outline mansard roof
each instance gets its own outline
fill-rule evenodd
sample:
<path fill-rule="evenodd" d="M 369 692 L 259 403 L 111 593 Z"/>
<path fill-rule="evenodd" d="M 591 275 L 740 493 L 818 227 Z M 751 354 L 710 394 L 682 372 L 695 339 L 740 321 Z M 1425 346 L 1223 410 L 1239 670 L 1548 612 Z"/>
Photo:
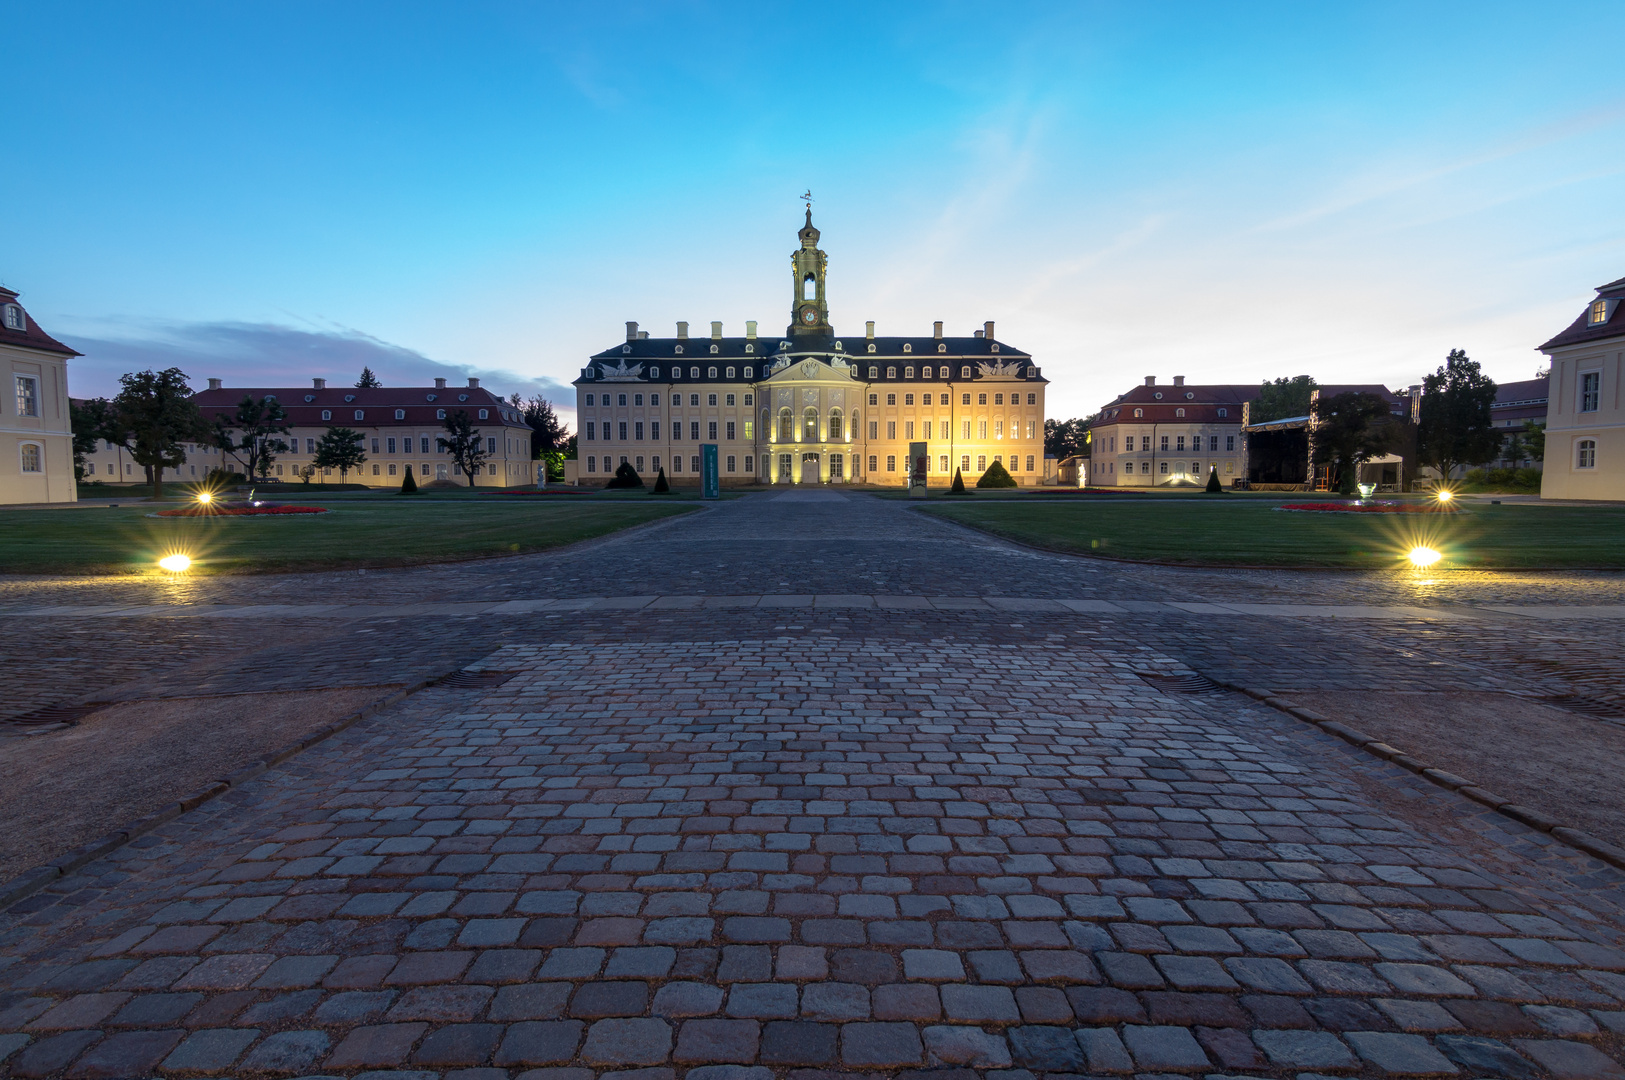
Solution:
<path fill-rule="evenodd" d="M 0 319 L 0 344 L 8 345 L 53 353 L 67 357 L 75 357 L 83 355 L 45 333 L 23 305 L 17 304 L 18 292 L 0 285 L 0 305 L 14 304 L 22 311 L 25 329 L 21 330 L 9 329 Z"/>
<path fill-rule="evenodd" d="M 380 388 L 334 387 L 224 387 L 196 392 L 193 400 L 211 422 L 216 414 L 233 414 L 245 396 L 261 399 L 272 396 L 287 412 L 289 426 L 404 426 L 441 424 L 437 410 L 475 410 L 482 408 L 498 410 L 489 418 L 475 423 L 513 427 L 527 427 L 513 406 L 483 387 L 384 387 Z M 406 416 L 398 421 L 394 415 L 396 409 L 405 410 Z M 321 419 L 322 410 L 332 411 L 334 419 Z M 364 411 L 362 420 L 354 420 L 354 410 Z"/>
<path fill-rule="evenodd" d="M 958 368 L 966 360 L 980 363 L 1021 362 L 1028 380 L 1045 381 L 1030 364 L 1031 355 L 997 340 L 983 337 L 935 337 L 926 333 L 918 336 L 793 338 L 741 337 L 637 338 L 593 354 L 589 364 L 596 376 L 576 380 L 580 385 L 602 382 L 599 371 L 642 368 L 637 378 L 619 377 L 608 381 L 666 382 L 671 368 L 707 367 L 720 361 L 733 361 L 737 382 L 753 382 L 768 375 L 767 367 L 781 359 L 808 355 L 840 358 L 860 367 L 859 381 L 904 381 L 903 370 L 907 365 L 934 366 L 942 362 Z M 874 379 L 866 378 L 866 367 L 874 364 L 882 370 Z M 715 379 L 707 377 L 701 381 L 728 382 L 724 366 Z M 745 364 L 756 369 L 748 379 L 741 370 Z M 983 377 L 978 366 L 972 366 L 972 380 Z M 886 377 L 887 367 L 898 368 L 898 375 Z M 651 375 L 651 369 L 660 369 L 659 377 Z"/>
<path fill-rule="evenodd" d="M 1625 336 L 1625 301 L 1625 288 L 1625 277 L 1595 288 L 1596 296 L 1588 302 L 1577 318 L 1564 330 L 1538 347 L 1538 351 L 1549 352 L 1555 348 L 1604 340 Z M 1610 316 L 1603 324 L 1593 324 L 1589 321 L 1591 306 L 1598 300 L 1612 300 Z"/>

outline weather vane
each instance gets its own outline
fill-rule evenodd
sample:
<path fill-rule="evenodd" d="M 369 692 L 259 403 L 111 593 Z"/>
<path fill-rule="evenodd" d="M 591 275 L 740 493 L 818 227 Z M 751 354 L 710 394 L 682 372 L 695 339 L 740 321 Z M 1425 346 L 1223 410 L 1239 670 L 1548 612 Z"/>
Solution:
<path fill-rule="evenodd" d="M 810 210 L 813 199 L 809 188 L 801 197 L 806 202 L 808 211 Z"/>

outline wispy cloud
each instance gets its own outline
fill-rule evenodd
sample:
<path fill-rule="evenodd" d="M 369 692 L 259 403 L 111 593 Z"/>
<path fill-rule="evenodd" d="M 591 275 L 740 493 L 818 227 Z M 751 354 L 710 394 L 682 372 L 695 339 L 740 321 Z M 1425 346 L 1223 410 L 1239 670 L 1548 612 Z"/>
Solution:
<path fill-rule="evenodd" d="M 354 382 L 363 367 L 370 367 L 385 385 L 429 385 L 436 376 L 460 383 L 472 375 L 496 393 L 538 394 L 573 407 L 573 389 L 553 380 L 470 364 L 440 361 L 352 328 L 307 329 L 278 324 L 233 322 L 161 323 L 108 320 L 96 332 L 61 335 L 63 341 L 86 355 L 70 363 L 70 385 L 75 396 L 101 396 L 116 393 L 121 374 L 152 368 L 180 367 L 196 386 L 215 376 L 229 386 L 301 385 L 318 376 L 339 384 Z"/>

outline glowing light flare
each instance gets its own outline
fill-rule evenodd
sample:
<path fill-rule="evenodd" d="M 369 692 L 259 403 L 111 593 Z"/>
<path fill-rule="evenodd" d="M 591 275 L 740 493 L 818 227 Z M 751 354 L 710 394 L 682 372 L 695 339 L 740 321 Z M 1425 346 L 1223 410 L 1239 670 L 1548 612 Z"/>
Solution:
<path fill-rule="evenodd" d="M 1443 489 L 1436 493 L 1437 500 L 1441 503 L 1449 503 L 1453 498 L 1453 492 L 1447 489 Z"/>
<path fill-rule="evenodd" d="M 158 566 L 169 573 L 178 574 L 186 572 L 192 564 L 191 557 L 181 553 L 176 553 L 164 557 L 158 560 Z"/>
<path fill-rule="evenodd" d="M 1420 569 L 1430 567 L 1439 562 L 1443 557 L 1440 552 L 1432 548 L 1424 546 L 1418 546 L 1412 548 L 1407 554 L 1407 558 L 1412 565 Z"/>
<path fill-rule="evenodd" d="M 196 497 L 197 502 L 203 505 L 209 505 L 213 500 L 213 493 L 206 491 L 199 493 Z"/>

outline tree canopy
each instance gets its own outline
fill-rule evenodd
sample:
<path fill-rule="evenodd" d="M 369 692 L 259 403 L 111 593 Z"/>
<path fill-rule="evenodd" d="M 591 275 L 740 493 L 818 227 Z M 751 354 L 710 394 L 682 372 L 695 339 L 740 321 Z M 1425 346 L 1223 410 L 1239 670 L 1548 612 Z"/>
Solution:
<path fill-rule="evenodd" d="M 162 495 L 162 469 L 180 467 L 185 461 L 185 443 L 207 442 L 211 433 L 196 404 L 185 374 L 176 367 L 160 371 L 149 370 L 121 375 L 121 392 L 112 400 L 102 435 L 107 441 L 124 446 L 135 462 L 146 468 L 152 483 L 154 499 Z"/>
<path fill-rule="evenodd" d="M 1371 458 L 1387 454 L 1392 438 L 1390 430 L 1392 417 L 1387 402 L 1373 394 L 1349 391 L 1318 399 L 1312 404 L 1316 425 L 1313 432 L 1312 455 L 1315 464 L 1335 466 L 1339 477 L 1339 492 L 1352 495 L 1357 489 L 1359 465 Z"/>
<path fill-rule="evenodd" d="M 438 447 L 450 453 L 455 463 L 460 466 L 471 487 L 476 486 L 476 479 L 488 456 L 485 442 L 479 429 L 474 427 L 466 410 L 458 409 L 447 416 L 444 422 L 447 435 L 436 438 Z"/>
<path fill-rule="evenodd" d="M 356 469 L 367 460 L 363 447 L 363 433 L 344 427 L 332 427 L 318 439 L 313 464 L 323 470 L 334 468 L 339 469 L 341 482 L 346 480 L 348 471 Z"/>
<path fill-rule="evenodd" d="M 1417 433 L 1418 458 L 1425 464 L 1438 470 L 1442 479 L 1448 482 L 1455 467 L 1491 461 L 1501 447 L 1501 435 L 1493 427 L 1490 410 L 1496 394 L 1496 385 L 1463 350 L 1454 349 L 1447 356 L 1445 363 L 1435 373 L 1424 377 Z"/>
<path fill-rule="evenodd" d="M 1250 422 L 1257 423 L 1294 417 L 1301 417 L 1310 414 L 1310 394 L 1318 385 L 1312 376 L 1301 375 L 1292 377 L 1281 377 L 1272 381 L 1266 380 L 1262 383 L 1259 396 L 1252 401 L 1249 416 Z"/>
<path fill-rule="evenodd" d="M 247 477 L 267 476 L 277 454 L 288 451 L 288 442 L 276 436 L 287 434 L 287 412 L 272 396 L 257 400 L 251 395 L 245 395 L 233 414 L 216 416 L 214 432 L 215 442 L 224 452 L 244 465 Z"/>
<path fill-rule="evenodd" d="M 1047 456 L 1063 459 L 1085 453 L 1088 446 L 1089 420 L 1074 418 L 1064 421 L 1046 420 L 1044 427 L 1044 451 Z"/>
<path fill-rule="evenodd" d="M 354 385 L 358 388 L 379 388 L 383 385 L 369 366 L 364 366 L 358 380 Z"/>
<path fill-rule="evenodd" d="M 85 477 L 86 456 L 96 451 L 97 442 L 105 438 L 110 412 L 110 402 L 103 397 L 76 403 L 70 398 L 70 420 L 73 442 L 74 469 L 76 480 L 81 480 Z"/>

